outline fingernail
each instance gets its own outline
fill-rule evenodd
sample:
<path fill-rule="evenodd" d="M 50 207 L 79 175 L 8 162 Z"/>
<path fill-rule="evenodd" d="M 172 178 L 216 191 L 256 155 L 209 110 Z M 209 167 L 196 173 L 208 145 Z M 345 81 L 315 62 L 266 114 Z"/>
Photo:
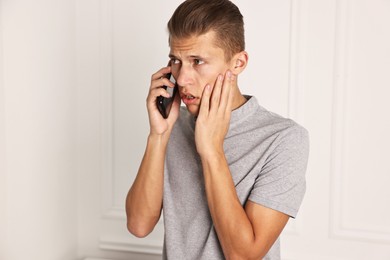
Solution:
<path fill-rule="evenodd" d="M 231 70 L 227 71 L 227 76 L 230 80 L 231 76 L 231 71 L 229 71 Z"/>
<path fill-rule="evenodd" d="M 223 75 L 221 73 L 218 77 L 218 80 L 221 81 L 223 80 Z"/>

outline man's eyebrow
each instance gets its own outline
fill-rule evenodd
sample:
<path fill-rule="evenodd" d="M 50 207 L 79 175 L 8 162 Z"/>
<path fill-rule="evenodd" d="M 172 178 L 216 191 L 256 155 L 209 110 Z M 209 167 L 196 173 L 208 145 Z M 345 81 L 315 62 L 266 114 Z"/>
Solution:
<path fill-rule="evenodd" d="M 206 58 L 198 55 L 190 55 L 189 57 L 193 59 L 204 59 Z"/>
<path fill-rule="evenodd" d="M 198 55 L 190 55 L 186 57 L 189 57 L 187 58 L 196 59 L 205 59 L 205 57 Z M 169 58 L 173 59 L 177 59 L 177 57 L 173 54 L 169 54 Z"/>

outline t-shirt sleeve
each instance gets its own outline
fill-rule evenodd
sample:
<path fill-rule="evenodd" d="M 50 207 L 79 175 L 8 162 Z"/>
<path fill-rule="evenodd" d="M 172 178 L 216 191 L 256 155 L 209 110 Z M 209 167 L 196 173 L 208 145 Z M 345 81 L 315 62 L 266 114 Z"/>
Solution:
<path fill-rule="evenodd" d="M 284 213 L 295 218 L 297 214 L 305 193 L 306 187 L 305 174 L 307 165 L 309 149 L 309 139 L 308 132 L 302 127 L 298 125 L 294 125 L 282 131 L 278 135 L 269 147 L 269 154 L 256 180 L 248 199 L 253 202 L 264 206 Z"/>

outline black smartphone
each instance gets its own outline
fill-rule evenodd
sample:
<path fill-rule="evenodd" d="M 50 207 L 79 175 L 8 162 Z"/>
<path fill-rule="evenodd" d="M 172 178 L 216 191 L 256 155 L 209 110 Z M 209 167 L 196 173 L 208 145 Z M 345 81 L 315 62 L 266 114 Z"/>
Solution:
<path fill-rule="evenodd" d="M 173 88 L 165 86 L 162 87 L 167 90 L 170 95 L 169 99 L 162 96 L 157 97 L 156 104 L 157 102 L 157 107 L 159 111 L 164 118 L 167 118 L 169 115 L 170 110 L 176 94 L 178 88 L 175 80 L 173 76 L 170 73 L 166 75 L 166 79 L 167 78 L 175 84 L 175 87 Z"/>

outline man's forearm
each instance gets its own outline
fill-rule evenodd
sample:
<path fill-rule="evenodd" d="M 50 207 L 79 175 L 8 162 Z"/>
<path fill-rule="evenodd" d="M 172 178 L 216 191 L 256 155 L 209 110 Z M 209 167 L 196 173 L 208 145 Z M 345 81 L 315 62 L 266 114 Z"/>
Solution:
<path fill-rule="evenodd" d="M 226 259 L 241 259 L 242 256 L 246 259 L 251 259 L 251 249 L 255 241 L 254 233 L 252 225 L 247 216 L 245 211 L 238 198 L 228 165 L 223 153 L 213 156 L 209 156 L 206 158 L 202 158 L 202 163 L 204 174 L 207 198 L 210 211 L 217 234 L 225 255 Z M 242 253 L 246 253 L 245 257 Z"/>
<path fill-rule="evenodd" d="M 127 196 L 126 203 L 127 225 L 130 232 L 139 237 L 143 237 L 151 232 L 158 221 L 160 217 L 162 207 L 163 187 L 164 165 L 165 153 L 168 140 L 161 136 L 149 136 L 144 156 L 135 180 Z"/>

